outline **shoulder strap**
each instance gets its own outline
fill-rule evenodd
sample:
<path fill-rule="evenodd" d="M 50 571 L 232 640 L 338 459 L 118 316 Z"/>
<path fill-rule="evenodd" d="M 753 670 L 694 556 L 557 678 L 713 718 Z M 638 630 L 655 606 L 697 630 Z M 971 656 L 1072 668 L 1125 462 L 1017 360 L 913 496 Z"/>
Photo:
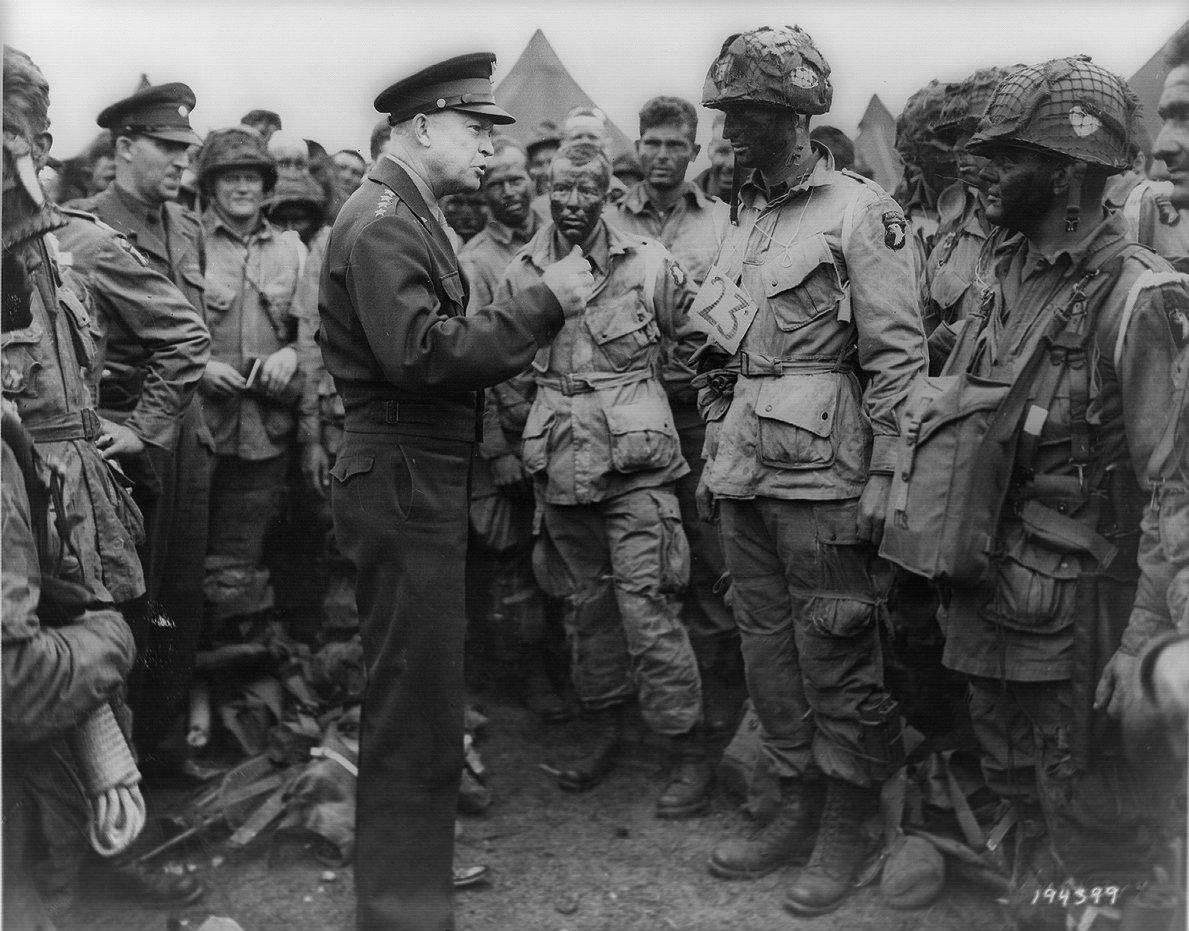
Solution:
<path fill-rule="evenodd" d="M 1120 367 L 1127 332 L 1140 294 L 1144 289 L 1179 280 L 1189 280 L 1186 275 L 1178 272 L 1163 272 L 1148 270 L 1139 276 L 1133 284 L 1128 294 L 1120 321 L 1113 354 L 1113 363 L 1116 370 Z"/>
<path fill-rule="evenodd" d="M 1143 198 L 1145 191 L 1150 187 L 1150 182 L 1141 179 L 1127 195 L 1120 211 L 1129 231 L 1133 236 L 1137 234 L 1141 217 Z"/>

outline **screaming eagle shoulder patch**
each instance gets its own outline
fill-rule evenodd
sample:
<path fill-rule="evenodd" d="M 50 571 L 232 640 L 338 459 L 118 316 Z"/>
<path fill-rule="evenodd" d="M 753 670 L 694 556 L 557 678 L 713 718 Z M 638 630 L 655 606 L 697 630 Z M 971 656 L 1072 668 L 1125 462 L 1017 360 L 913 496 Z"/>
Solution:
<path fill-rule="evenodd" d="M 887 211 L 882 214 L 882 222 L 885 230 L 884 243 L 889 249 L 898 250 L 903 248 L 907 240 L 907 222 L 903 214 L 897 211 Z"/>

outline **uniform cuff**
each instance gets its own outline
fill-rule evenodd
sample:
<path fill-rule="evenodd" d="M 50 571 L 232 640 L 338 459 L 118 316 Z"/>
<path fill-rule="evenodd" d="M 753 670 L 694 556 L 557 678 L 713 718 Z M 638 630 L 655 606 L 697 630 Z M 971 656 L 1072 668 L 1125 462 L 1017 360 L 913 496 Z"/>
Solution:
<path fill-rule="evenodd" d="M 896 451 L 896 446 L 900 437 L 894 435 L 875 435 L 873 442 L 873 446 L 869 469 L 869 474 L 891 474 L 895 471 Z"/>
<path fill-rule="evenodd" d="M 524 319 L 534 338 L 540 347 L 546 345 L 560 332 L 566 320 L 561 305 L 548 285 L 539 282 L 518 293 L 515 299 L 524 313 Z"/>

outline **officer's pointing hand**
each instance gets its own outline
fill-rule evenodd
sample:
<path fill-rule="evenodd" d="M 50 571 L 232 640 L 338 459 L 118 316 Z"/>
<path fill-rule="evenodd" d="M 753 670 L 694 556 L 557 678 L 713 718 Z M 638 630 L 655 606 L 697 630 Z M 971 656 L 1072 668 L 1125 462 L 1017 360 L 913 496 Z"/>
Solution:
<path fill-rule="evenodd" d="M 594 285 L 593 275 L 580 247 L 575 245 L 570 254 L 544 271 L 542 280 L 552 290 L 562 307 L 564 314 L 568 317 L 582 313 L 593 291 Z"/>

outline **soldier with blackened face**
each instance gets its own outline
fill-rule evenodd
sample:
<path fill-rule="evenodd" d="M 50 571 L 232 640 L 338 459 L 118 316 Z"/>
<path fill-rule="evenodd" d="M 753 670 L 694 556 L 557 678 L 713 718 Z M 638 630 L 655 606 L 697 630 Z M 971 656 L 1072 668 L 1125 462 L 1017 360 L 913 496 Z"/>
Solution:
<path fill-rule="evenodd" d="M 568 320 L 554 344 L 538 353 L 533 365 L 537 392 L 523 432 L 522 463 L 534 480 L 543 509 L 543 546 L 564 568 L 567 631 L 572 643 L 572 679 L 594 731 L 583 757 L 560 766 L 559 785 L 567 791 L 588 791 L 609 775 L 621 750 L 624 706 L 636 696 L 646 725 L 668 739 L 674 768 L 656 804 L 657 817 L 678 818 L 696 815 L 708 805 L 711 773 L 703 744 L 700 676 L 687 633 L 680 620 L 680 595 L 688 579 L 688 549 L 673 484 L 688 472 L 659 368 L 664 345 L 686 360 L 700 340 L 681 326 L 694 293 L 685 271 L 658 241 L 619 232 L 602 218 L 612 167 L 601 149 L 589 143 L 564 144 L 551 164 L 549 197 L 552 218 L 517 255 L 498 289 L 505 296 L 530 286 L 573 249 L 580 250 L 594 272 L 595 288 L 581 315 Z"/>
<path fill-rule="evenodd" d="M 724 840 L 711 854 L 710 872 L 725 878 L 756 878 L 794 861 L 802 863 L 787 888 L 785 907 L 799 915 L 831 911 L 848 893 L 871 848 L 861 827 L 878 806 L 880 786 L 901 764 L 901 718 L 884 684 L 880 632 L 892 571 L 874 552 L 881 535 L 901 399 L 926 362 L 914 271 L 903 212 L 886 192 L 854 172 L 835 170 L 832 154 L 809 139 L 809 119 L 830 109 L 830 67 L 808 34 L 795 26 L 757 28 L 728 38 L 708 72 L 702 104 L 725 112 L 724 137 L 730 142 L 743 183 L 733 211 L 737 221 L 719 252 L 715 273 L 739 291 L 737 316 L 721 322 L 717 358 L 707 360 L 701 406 L 709 422 L 700 495 L 705 510 L 718 501 L 726 563 L 734 582 L 734 614 L 741 633 L 748 688 L 763 728 L 763 748 L 780 784 L 781 804 L 773 820 L 748 838 Z"/>

